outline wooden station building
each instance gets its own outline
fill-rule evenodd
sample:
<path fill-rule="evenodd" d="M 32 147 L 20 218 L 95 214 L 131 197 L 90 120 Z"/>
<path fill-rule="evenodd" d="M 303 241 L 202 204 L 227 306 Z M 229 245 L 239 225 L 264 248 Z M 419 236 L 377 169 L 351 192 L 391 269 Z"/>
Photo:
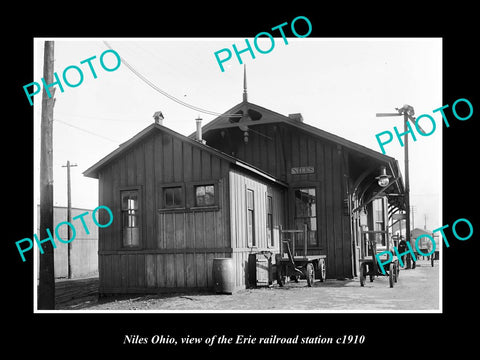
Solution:
<path fill-rule="evenodd" d="M 83 175 L 99 179 L 99 204 L 108 206 L 114 214 L 114 221 L 109 227 L 100 229 L 98 250 L 100 293 L 153 292 L 213 288 L 212 269 L 213 258 L 233 257 L 235 284 L 236 289 L 248 286 L 249 254 L 265 251 L 279 253 L 280 229 L 303 229 L 307 223 L 309 253 L 327 255 L 327 278 L 352 278 L 358 274 L 358 259 L 367 252 L 359 232 L 363 229 L 387 229 L 392 214 L 404 209 L 404 187 L 398 164 L 395 159 L 307 124 L 300 114 L 283 115 L 249 102 L 244 81 L 243 101 L 202 127 L 197 120 L 197 131 L 187 137 L 176 132 L 156 121 L 85 171 Z M 390 178 L 389 186 L 380 187 L 377 180 L 383 166 Z"/>

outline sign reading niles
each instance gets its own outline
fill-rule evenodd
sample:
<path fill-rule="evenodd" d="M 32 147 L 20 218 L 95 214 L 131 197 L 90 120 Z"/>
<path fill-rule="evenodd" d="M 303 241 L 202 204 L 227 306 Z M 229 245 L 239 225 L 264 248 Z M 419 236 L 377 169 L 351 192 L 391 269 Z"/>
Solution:
<path fill-rule="evenodd" d="M 314 167 L 312 166 L 307 166 L 303 167 L 292 167 L 291 169 L 291 173 L 292 175 L 301 174 L 311 174 L 315 172 Z"/>

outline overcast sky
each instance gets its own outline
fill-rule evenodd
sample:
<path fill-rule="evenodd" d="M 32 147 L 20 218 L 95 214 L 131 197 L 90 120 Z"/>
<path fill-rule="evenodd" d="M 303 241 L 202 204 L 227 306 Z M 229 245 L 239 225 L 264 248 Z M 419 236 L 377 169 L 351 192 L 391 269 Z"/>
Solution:
<path fill-rule="evenodd" d="M 414 227 L 424 227 L 424 216 L 429 230 L 441 227 L 442 135 L 441 115 L 431 111 L 442 106 L 442 40 L 438 38 L 357 39 L 289 38 L 286 46 L 281 38 L 275 38 L 275 47 L 268 55 L 255 52 L 256 58 L 252 59 L 248 52 L 241 55 L 247 66 L 248 101 L 283 114 L 302 113 L 304 122 L 380 152 L 375 135 L 386 130 L 393 132 L 393 126 L 403 129 L 402 117 L 375 117 L 376 112 L 395 112 L 395 108 L 408 104 L 414 107 L 416 116 L 430 114 L 437 120 L 436 132 L 427 137 L 417 136 L 417 142 L 409 141 L 411 205 L 415 207 Z M 243 69 L 235 57 L 224 63 L 225 72 L 221 72 L 214 55 L 215 51 L 237 44 L 238 49 L 245 48 L 245 38 L 169 39 L 101 39 L 43 39 L 35 39 L 34 82 L 42 78 L 44 40 L 55 40 L 55 70 L 60 77 L 67 66 L 75 65 L 83 69 L 84 79 L 79 87 L 71 88 L 63 84 L 64 92 L 56 91 L 54 113 L 54 205 L 67 206 L 66 169 L 62 167 L 68 160 L 79 165 L 71 169 L 73 207 L 94 208 L 98 205 L 98 181 L 82 176 L 84 171 L 153 122 L 153 113 L 160 110 L 165 116 L 164 125 L 184 135 L 195 131 L 195 120 L 200 114 L 205 124 L 215 118 L 180 105 L 154 90 L 137 77 L 123 64 L 115 71 L 107 72 L 99 65 L 99 57 L 106 49 L 105 40 L 132 66 L 162 90 L 192 105 L 219 113 L 224 112 L 242 101 Z M 41 95 L 35 95 L 35 208 L 39 201 L 38 185 L 40 149 Z M 403 149 L 396 139 L 385 147 L 387 155 L 397 158 L 404 175 Z M 87 65 L 79 62 L 95 55 L 92 65 L 98 77 L 94 79 Z M 75 82 L 74 71 L 68 71 L 70 81 Z M 113 56 L 106 56 L 105 61 L 115 64 Z M 422 125 L 427 132 L 432 129 L 428 122 Z M 269 43 L 260 43 L 261 48 L 268 49 Z"/>

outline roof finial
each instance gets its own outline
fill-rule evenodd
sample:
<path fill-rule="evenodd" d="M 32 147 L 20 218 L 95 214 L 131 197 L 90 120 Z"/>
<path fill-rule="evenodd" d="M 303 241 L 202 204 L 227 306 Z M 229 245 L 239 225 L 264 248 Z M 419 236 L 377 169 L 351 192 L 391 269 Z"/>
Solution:
<path fill-rule="evenodd" d="M 243 91 L 243 101 L 246 102 L 247 102 L 247 88 L 246 71 L 246 64 L 244 64 L 244 81 L 243 86 L 244 90 Z"/>

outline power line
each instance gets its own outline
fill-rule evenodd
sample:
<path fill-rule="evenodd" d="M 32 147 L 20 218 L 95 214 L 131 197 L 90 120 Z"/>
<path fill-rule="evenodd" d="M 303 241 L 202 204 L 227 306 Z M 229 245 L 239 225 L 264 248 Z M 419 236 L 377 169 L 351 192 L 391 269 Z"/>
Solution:
<path fill-rule="evenodd" d="M 137 120 L 139 119 L 131 119 L 111 118 L 95 116 L 79 115 L 73 115 L 65 113 L 59 112 L 55 112 L 62 117 L 71 117 L 83 119 L 101 120 L 110 121 L 129 122 L 133 122 Z"/>
<path fill-rule="evenodd" d="M 58 119 L 54 119 L 54 121 L 59 122 L 63 124 L 71 127 L 76 129 L 87 133 L 104 139 L 118 144 L 119 142 L 119 141 L 111 139 L 102 135 L 100 135 L 85 129 L 79 127 L 66 122 Z"/>
<path fill-rule="evenodd" d="M 235 117 L 242 117 L 242 114 L 224 114 L 215 112 L 208 110 L 203 109 L 193 105 L 187 103 L 173 96 L 161 89 L 153 83 L 140 73 L 121 56 L 119 55 L 121 60 L 129 70 L 144 82 L 152 88 L 163 95 L 172 100 L 180 104 L 181 105 L 202 113 L 216 116 Z M 111 50 L 114 50 L 107 41 L 103 41 L 106 46 Z"/>

